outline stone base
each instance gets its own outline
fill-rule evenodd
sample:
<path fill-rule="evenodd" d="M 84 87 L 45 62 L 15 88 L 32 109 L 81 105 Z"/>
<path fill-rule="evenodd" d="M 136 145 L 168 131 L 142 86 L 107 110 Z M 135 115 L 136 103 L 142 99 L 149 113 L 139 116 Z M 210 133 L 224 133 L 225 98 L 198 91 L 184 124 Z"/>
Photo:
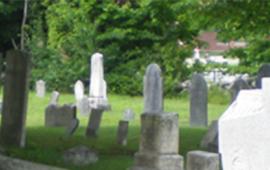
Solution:
<path fill-rule="evenodd" d="M 219 154 L 202 151 L 189 151 L 187 155 L 187 170 L 220 170 L 220 162 Z"/>
<path fill-rule="evenodd" d="M 137 153 L 136 155 L 135 153 L 135 162 L 133 167 L 128 170 L 183 170 L 183 157 L 180 155 L 175 154 L 161 155 L 153 155 L 141 154 Z"/>

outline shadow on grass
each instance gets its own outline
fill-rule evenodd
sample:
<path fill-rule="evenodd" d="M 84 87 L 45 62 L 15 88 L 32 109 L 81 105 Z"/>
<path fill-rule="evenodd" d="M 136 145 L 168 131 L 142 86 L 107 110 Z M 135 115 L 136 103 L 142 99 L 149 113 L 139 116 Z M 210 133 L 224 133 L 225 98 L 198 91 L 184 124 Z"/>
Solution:
<path fill-rule="evenodd" d="M 138 149 L 140 133 L 140 126 L 129 126 L 128 142 L 127 146 L 120 146 L 116 144 L 116 137 L 117 127 L 111 126 L 100 127 L 99 135 L 98 138 L 86 138 L 84 135 L 86 127 L 80 127 L 72 137 L 65 137 L 65 128 L 59 128 L 33 127 L 27 128 L 27 143 L 26 148 L 22 149 L 12 148 L 7 151 L 10 156 L 32 161 L 76 170 L 114 170 L 114 169 L 121 170 L 125 170 L 133 164 L 133 155 Z M 99 161 L 95 164 L 83 167 L 77 167 L 65 164 L 62 158 L 63 151 L 78 145 L 86 145 L 99 153 Z M 207 129 L 197 129 L 186 127 L 180 127 L 180 154 L 185 156 L 188 151 L 200 149 L 199 144 L 206 130 Z"/>

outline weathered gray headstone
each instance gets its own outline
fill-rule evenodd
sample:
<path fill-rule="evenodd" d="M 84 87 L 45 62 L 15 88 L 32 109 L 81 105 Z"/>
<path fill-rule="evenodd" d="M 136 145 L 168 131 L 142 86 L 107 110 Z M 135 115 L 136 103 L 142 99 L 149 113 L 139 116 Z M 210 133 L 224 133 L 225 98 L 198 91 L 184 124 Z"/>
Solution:
<path fill-rule="evenodd" d="M 233 84 L 230 90 L 231 92 L 231 97 L 232 95 L 231 100 L 232 103 L 236 98 L 240 91 L 240 90 L 245 89 L 250 89 L 250 87 L 246 81 L 241 78 L 238 78 Z"/>
<path fill-rule="evenodd" d="M 67 135 L 70 135 L 75 132 L 76 128 L 78 127 L 79 121 L 76 117 L 76 107 L 73 105 L 65 105 L 61 106 L 55 105 L 50 105 L 46 108 L 45 113 L 45 125 L 48 127 L 66 127 L 67 129 Z"/>
<path fill-rule="evenodd" d="M 12 145 L 21 147 L 25 147 L 25 125 L 27 108 L 28 88 L 28 80 L 30 69 L 30 58 L 28 54 L 21 51 L 16 50 L 12 51 L 9 51 L 6 56 L 7 62 L 5 77 L 4 90 L 3 111 L 1 123 L 0 140 L 1 145 Z"/>
<path fill-rule="evenodd" d="M 50 105 L 57 105 L 58 103 L 59 98 L 60 94 L 58 91 L 53 91 L 52 94 L 50 102 Z"/>
<path fill-rule="evenodd" d="M 152 113 L 150 114 L 158 113 L 162 113 L 163 111 L 163 98 L 162 94 L 163 94 L 162 84 L 161 71 L 158 65 L 156 64 L 152 64 L 147 67 L 146 74 L 144 78 L 144 85 L 145 83 L 144 90 L 144 113 Z"/>
<path fill-rule="evenodd" d="M 42 98 L 45 97 L 46 89 L 46 85 L 45 81 L 41 80 L 38 80 L 36 83 L 36 94 L 37 96 Z"/>
<path fill-rule="evenodd" d="M 220 161 L 219 154 L 202 151 L 189 151 L 187 155 L 187 170 L 220 170 Z"/>
<path fill-rule="evenodd" d="M 162 84 L 162 80 L 160 76 L 161 72 L 159 66 L 155 64 L 152 64 L 148 66 L 144 80 L 144 86 L 149 86 L 144 88 L 144 112 L 141 116 L 141 133 L 139 151 L 135 155 L 135 159 L 133 167 L 129 170 L 183 170 L 183 158 L 178 153 L 179 137 L 178 114 L 174 113 L 164 113 L 163 110 Z"/>
<path fill-rule="evenodd" d="M 256 88 L 261 88 L 262 86 L 262 78 L 265 77 L 270 77 L 270 64 L 263 64 L 260 68 L 257 74 L 256 84 Z"/>
<path fill-rule="evenodd" d="M 210 152 L 213 152 L 218 153 L 218 121 L 213 121 L 209 128 L 208 129 L 207 133 L 206 133 L 201 142 L 201 147 L 205 149 Z"/>
<path fill-rule="evenodd" d="M 129 123 L 128 121 L 121 120 L 120 122 L 119 120 L 117 135 L 117 143 L 121 145 L 126 146 L 127 144 L 128 129 Z"/>
<path fill-rule="evenodd" d="M 207 103 L 208 105 L 208 89 L 207 84 L 205 80 L 201 74 L 194 74 L 192 78 L 190 89 L 190 125 L 194 127 L 205 127 L 207 126 L 208 118 Z"/>

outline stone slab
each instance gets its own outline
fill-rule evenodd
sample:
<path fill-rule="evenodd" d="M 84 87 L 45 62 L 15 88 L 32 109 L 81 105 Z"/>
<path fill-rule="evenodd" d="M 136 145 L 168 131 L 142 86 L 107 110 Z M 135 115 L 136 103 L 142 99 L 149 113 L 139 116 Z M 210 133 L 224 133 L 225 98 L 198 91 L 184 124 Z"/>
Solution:
<path fill-rule="evenodd" d="M 187 155 L 187 170 L 220 170 L 220 161 L 219 154 L 202 151 L 189 151 Z"/>
<path fill-rule="evenodd" d="M 28 161 L 18 159 L 5 156 L 0 154 L 0 170 L 68 170 L 66 169 L 60 168 L 46 165 L 37 163 L 35 163 Z"/>

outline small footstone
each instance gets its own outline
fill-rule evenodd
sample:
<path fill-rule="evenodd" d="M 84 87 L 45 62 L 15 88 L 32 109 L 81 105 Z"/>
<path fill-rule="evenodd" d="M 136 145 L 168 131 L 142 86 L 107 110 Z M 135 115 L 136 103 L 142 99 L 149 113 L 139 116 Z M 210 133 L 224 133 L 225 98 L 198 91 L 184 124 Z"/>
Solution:
<path fill-rule="evenodd" d="M 187 155 L 187 170 L 219 170 L 220 166 L 219 160 L 219 155 L 215 153 L 213 153 L 202 151 L 189 151 Z"/>
<path fill-rule="evenodd" d="M 88 147 L 81 145 L 82 146 L 77 146 L 66 151 L 65 152 L 63 156 L 65 162 L 70 163 L 77 166 L 83 166 L 95 163 L 98 161 L 98 157 L 96 153 L 88 148 Z"/>

